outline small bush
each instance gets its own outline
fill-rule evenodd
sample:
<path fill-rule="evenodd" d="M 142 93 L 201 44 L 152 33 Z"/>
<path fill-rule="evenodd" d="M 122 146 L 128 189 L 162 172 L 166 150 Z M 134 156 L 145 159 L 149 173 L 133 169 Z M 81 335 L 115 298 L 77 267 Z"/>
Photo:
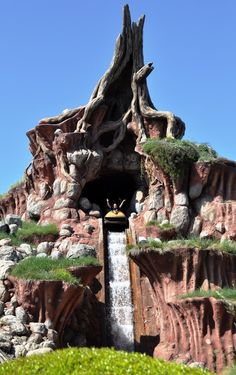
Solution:
<path fill-rule="evenodd" d="M 96 259 L 92 257 L 82 257 L 74 259 L 67 259 L 65 258 L 56 260 L 48 258 L 33 257 L 33 256 L 25 259 L 19 262 L 11 271 L 11 275 L 21 279 L 28 280 L 61 280 L 70 283 L 74 284 L 78 283 L 78 279 L 71 274 L 66 268 L 76 266 L 95 265 L 99 265 Z"/>
<path fill-rule="evenodd" d="M 16 375 L 34 375 L 38 374 L 51 375 L 79 374 L 80 375 L 141 375 L 145 374 L 150 375 L 190 375 L 210 374 L 210 372 L 202 369 L 192 368 L 182 365 L 155 359 L 139 353 L 129 353 L 106 348 L 101 349 L 89 348 L 74 349 L 69 349 L 59 350 L 45 355 L 20 358 L 16 360 L 7 362 L 0 366 L 0 374 Z"/>
<path fill-rule="evenodd" d="M 143 150 L 153 158 L 160 166 L 165 172 L 173 178 L 177 178 L 179 176 L 183 173 L 185 164 L 191 163 L 199 161 L 211 161 L 217 158 L 217 154 L 209 145 L 205 144 L 199 144 L 185 140 L 174 139 L 170 138 L 166 138 L 162 139 L 148 139 L 146 143 L 143 146 Z"/>

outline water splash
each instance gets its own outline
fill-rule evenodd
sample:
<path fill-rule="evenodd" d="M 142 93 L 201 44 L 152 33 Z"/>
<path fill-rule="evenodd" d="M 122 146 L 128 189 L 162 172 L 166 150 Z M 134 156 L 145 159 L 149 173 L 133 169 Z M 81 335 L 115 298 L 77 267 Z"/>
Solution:
<path fill-rule="evenodd" d="M 108 256 L 109 278 L 109 317 L 111 333 L 112 344 L 116 349 L 130 351 L 134 351 L 134 337 L 133 314 L 133 309 L 131 295 L 131 288 L 128 258 L 125 251 L 126 243 L 126 237 L 125 232 L 108 232 Z"/>

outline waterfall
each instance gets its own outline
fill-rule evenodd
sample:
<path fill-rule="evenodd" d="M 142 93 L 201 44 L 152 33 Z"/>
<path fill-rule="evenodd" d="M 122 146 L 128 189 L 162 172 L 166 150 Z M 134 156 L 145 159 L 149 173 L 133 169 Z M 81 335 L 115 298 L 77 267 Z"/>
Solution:
<path fill-rule="evenodd" d="M 126 245 L 126 237 L 125 232 L 111 232 L 109 231 L 107 236 L 108 248 L 108 263 L 109 285 L 108 284 L 109 292 L 109 301 L 108 305 L 109 315 L 109 321 L 111 332 L 112 345 L 117 349 L 121 350 L 130 351 L 134 351 L 134 336 L 133 313 L 133 309 L 131 295 L 131 288 L 129 266 L 128 258 L 125 251 Z"/>

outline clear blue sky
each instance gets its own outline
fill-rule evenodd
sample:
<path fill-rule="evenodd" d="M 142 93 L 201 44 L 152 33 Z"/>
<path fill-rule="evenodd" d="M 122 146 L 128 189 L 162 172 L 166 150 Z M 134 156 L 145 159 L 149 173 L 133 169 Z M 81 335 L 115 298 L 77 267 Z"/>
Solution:
<path fill-rule="evenodd" d="M 1 111 L 0 160 L 0 193 L 7 191 L 10 184 L 20 179 L 31 158 L 28 148 L 26 131 L 34 127 L 41 118 L 58 114 L 64 109 L 86 104 L 97 81 L 108 67 L 113 54 L 115 40 L 121 29 L 123 0 L 42 0 L 38 1 L 26 0 L 1 0 L 0 17 L 0 44 L 1 48 L 0 69 L 0 107 Z M 208 142 L 217 150 L 219 154 L 231 159 L 235 159 L 236 117 L 235 113 L 236 103 L 236 0 L 129 0 L 132 18 L 136 20 L 142 14 L 146 14 L 144 34 L 145 62 L 154 61 L 155 71 L 147 78 L 152 99 L 158 109 L 172 111 L 185 121 L 187 129 L 185 138 L 201 142 Z"/>

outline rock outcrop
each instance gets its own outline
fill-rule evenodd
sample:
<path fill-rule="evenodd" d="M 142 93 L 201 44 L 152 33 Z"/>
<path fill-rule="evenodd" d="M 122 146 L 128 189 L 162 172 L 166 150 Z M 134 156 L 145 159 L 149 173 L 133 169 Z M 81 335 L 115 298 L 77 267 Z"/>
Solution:
<path fill-rule="evenodd" d="M 236 332 L 235 326 L 236 318 L 235 305 L 222 298 L 218 300 L 212 297 L 180 299 L 183 295 L 200 288 L 204 290 L 219 290 L 225 287 L 234 287 L 236 279 L 236 256 L 231 254 L 223 253 L 213 250 L 183 249 L 162 252 L 152 250 L 134 253 L 130 256 L 148 279 L 151 285 L 150 292 L 153 303 L 148 307 L 156 310 L 155 320 L 150 320 L 154 330 L 159 331 L 159 344 L 155 347 L 154 356 L 163 358 L 167 360 L 174 360 L 186 363 L 195 362 L 202 362 L 211 370 L 221 371 L 224 366 L 232 364 L 234 359 Z"/>

